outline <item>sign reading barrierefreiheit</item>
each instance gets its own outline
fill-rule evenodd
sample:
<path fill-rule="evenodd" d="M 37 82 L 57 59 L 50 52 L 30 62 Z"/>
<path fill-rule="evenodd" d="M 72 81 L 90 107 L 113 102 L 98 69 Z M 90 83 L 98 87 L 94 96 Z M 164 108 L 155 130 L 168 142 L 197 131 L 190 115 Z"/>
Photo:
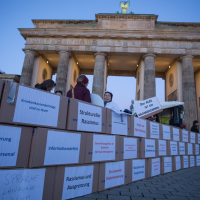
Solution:
<path fill-rule="evenodd" d="M 160 104 L 157 98 L 158 97 L 153 97 L 151 98 L 150 98 L 135 104 L 134 107 L 136 113 L 139 118 L 144 117 L 152 113 L 160 110 L 161 112 L 162 110 L 161 106 Z"/>

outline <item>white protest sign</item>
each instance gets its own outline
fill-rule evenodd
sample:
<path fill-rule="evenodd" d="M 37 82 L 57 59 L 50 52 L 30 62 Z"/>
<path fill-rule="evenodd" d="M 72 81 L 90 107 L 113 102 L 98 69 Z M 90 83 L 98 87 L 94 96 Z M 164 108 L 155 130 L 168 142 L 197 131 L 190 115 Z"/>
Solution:
<path fill-rule="evenodd" d="M 135 181 L 140 180 L 145 178 L 145 159 L 138 159 L 136 160 L 132 160 L 132 181 Z"/>
<path fill-rule="evenodd" d="M 92 193 L 93 177 L 94 166 L 92 165 L 88 166 L 84 166 L 70 167 L 66 167 L 65 170 L 63 189 L 62 196 L 62 200 L 74 198 L 80 196 L 86 195 Z"/>
<path fill-rule="evenodd" d="M 195 143 L 195 133 L 191 132 L 190 133 L 190 143 Z"/>
<path fill-rule="evenodd" d="M 142 137 L 146 137 L 146 120 L 141 119 L 136 117 L 134 117 L 134 134 L 133 132 L 134 136 Z"/>
<path fill-rule="evenodd" d="M 171 138 L 170 130 L 170 126 L 162 125 L 163 129 L 163 134 L 162 132 L 163 136 L 163 139 L 166 140 L 170 140 Z"/>
<path fill-rule="evenodd" d="M 188 156 L 183 156 L 183 168 L 188 168 L 189 167 L 188 162 Z"/>
<path fill-rule="evenodd" d="M 102 108 L 100 107 L 95 106 L 79 102 L 78 103 L 78 109 L 77 130 L 84 131 L 88 131 L 101 132 L 102 130 Z"/>
<path fill-rule="evenodd" d="M 119 186 L 117 185 L 122 185 L 124 184 L 125 172 L 124 165 L 125 165 L 124 161 L 120 161 L 118 162 L 113 162 L 105 163 L 105 189 L 112 187 Z"/>
<path fill-rule="evenodd" d="M 180 156 L 175 156 L 176 167 L 176 171 L 177 170 L 181 169 L 181 165 Z"/>
<path fill-rule="evenodd" d="M 179 129 L 175 128 L 173 128 L 173 140 L 175 141 L 179 141 L 180 139 L 179 133 Z"/>
<path fill-rule="evenodd" d="M 172 171 L 172 157 L 164 157 L 164 173 L 167 173 Z"/>
<path fill-rule="evenodd" d="M 150 138 L 160 139 L 158 138 L 160 138 L 159 131 L 159 123 L 150 122 Z"/>
<path fill-rule="evenodd" d="M 196 166 L 200 166 L 200 155 L 199 155 L 197 156 L 196 157 Z"/>
<path fill-rule="evenodd" d="M 199 155 L 199 144 L 195 144 L 195 155 Z"/>
<path fill-rule="evenodd" d="M 197 134 L 198 140 L 198 144 L 200 144 L 200 134 Z"/>
<path fill-rule="evenodd" d="M 190 167 L 194 167 L 195 165 L 195 163 L 194 156 L 190 156 Z"/>
<path fill-rule="evenodd" d="M 166 140 L 158 140 L 158 156 L 163 156 L 167 154 L 166 147 Z"/>
<path fill-rule="evenodd" d="M 112 111 L 112 129 L 111 133 L 113 134 L 122 135 L 127 135 L 128 133 L 127 117 L 127 115 L 123 114 L 119 114 L 115 112 Z"/>
<path fill-rule="evenodd" d="M 52 165 L 65 164 L 78 163 L 79 161 L 80 146 L 81 140 L 81 134 L 75 133 L 69 133 L 57 131 L 48 131 L 47 137 L 46 148 L 45 154 L 44 165 Z"/>
<path fill-rule="evenodd" d="M 178 155 L 178 153 L 177 142 L 171 141 L 170 142 L 170 154 L 173 155 Z"/>
<path fill-rule="evenodd" d="M 188 147 L 188 155 L 193 155 L 193 144 L 191 143 L 187 143 Z"/>
<path fill-rule="evenodd" d="M 156 157 L 155 154 L 155 140 L 153 139 L 145 139 L 145 156 L 146 158 L 151 157 Z"/>
<path fill-rule="evenodd" d="M 43 189 L 44 185 L 45 173 L 46 169 L 45 168 L 42 168 L 38 169 L 28 169 L 8 170 L 1 170 L 0 173 L 0 189 L 1 199 L 4 200 L 33 200 L 42 200 L 43 198 Z"/>
<path fill-rule="evenodd" d="M 100 135 L 94 134 L 93 137 L 93 146 L 92 159 L 93 163 L 95 161 L 102 161 L 111 160 L 115 160 L 115 144 L 116 138 L 115 136 L 105 135 Z"/>
<path fill-rule="evenodd" d="M 182 130 L 182 141 L 184 142 L 188 142 L 188 131 L 184 130 Z"/>
<path fill-rule="evenodd" d="M 15 166 L 17 161 L 18 151 L 21 134 L 21 128 L 17 127 L 6 126 L 0 125 L 0 167 Z"/>
<path fill-rule="evenodd" d="M 54 127 L 57 127 L 58 117 L 59 112 L 60 96 L 34 89 L 26 87 L 20 85 L 19 88 L 18 93 L 13 120 L 13 122 L 18 122 L 22 123 L 35 124 Z"/>
<path fill-rule="evenodd" d="M 156 159 L 152 159 L 151 174 L 152 177 L 160 174 L 160 158 L 154 158 Z"/>
<path fill-rule="evenodd" d="M 154 111 L 158 111 L 162 109 L 160 104 L 157 98 L 158 97 L 153 97 L 148 99 L 147 99 L 143 101 L 141 101 L 138 103 L 134 104 L 134 108 L 136 113 L 138 117 L 143 117 L 150 114 L 151 113 L 156 112 Z"/>
<path fill-rule="evenodd" d="M 179 155 L 185 155 L 185 143 L 183 142 L 179 142 Z"/>
<path fill-rule="evenodd" d="M 137 138 L 128 138 L 124 137 L 124 159 L 130 159 L 137 158 L 137 144 L 138 146 L 137 142 Z"/>

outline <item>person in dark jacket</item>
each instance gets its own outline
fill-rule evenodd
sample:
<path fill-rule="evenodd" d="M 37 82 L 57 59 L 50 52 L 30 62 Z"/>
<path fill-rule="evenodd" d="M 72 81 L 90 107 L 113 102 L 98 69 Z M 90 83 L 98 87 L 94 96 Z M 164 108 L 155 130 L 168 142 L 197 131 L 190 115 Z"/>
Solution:
<path fill-rule="evenodd" d="M 76 84 L 75 88 L 71 89 L 67 92 L 67 97 L 78 99 L 86 102 L 91 103 L 90 91 L 87 88 L 89 80 L 88 79 L 85 75 L 80 75 L 77 79 L 77 86 Z"/>
<path fill-rule="evenodd" d="M 176 120 L 174 124 L 173 125 L 173 126 L 183 129 L 181 126 L 180 122 L 178 121 L 180 120 Z"/>
<path fill-rule="evenodd" d="M 200 123 L 196 120 L 194 121 L 193 122 L 193 126 L 191 127 L 191 131 L 194 132 L 199 133 L 199 128 L 198 130 L 199 124 Z"/>
<path fill-rule="evenodd" d="M 41 84 L 37 84 L 36 83 L 35 88 L 50 92 L 51 92 L 51 91 L 56 85 L 56 84 L 53 80 L 49 79 L 46 80 L 42 83 Z"/>
<path fill-rule="evenodd" d="M 173 125 L 174 124 L 174 120 L 172 116 L 171 117 L 169 121 L 169 125 Z"/>

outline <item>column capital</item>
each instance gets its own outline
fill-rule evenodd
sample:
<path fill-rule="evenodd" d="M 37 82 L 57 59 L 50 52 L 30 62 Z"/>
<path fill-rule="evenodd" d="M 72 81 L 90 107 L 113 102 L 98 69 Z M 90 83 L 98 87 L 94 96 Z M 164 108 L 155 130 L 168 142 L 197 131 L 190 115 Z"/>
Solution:
<path fill-rule="evenodd" d="M 182 55 L 181 57 L 180 55 L 180 60 L 184 59 L 185 58 L 193 58 L 191 59 L 195 58 L 191 55 Z"/>
<path fill-rule="evenodd" d="M 101 55 L 105 57 L 107 57 L 107 55 L 105 53 L 101 52 L 97 52 L 93 55 L 96 57 L 97 55 Z"/>
<path fill-rule="evenodd" d="M 59 54 L 62 55 L 60 54 L 65 54 L 69 56 L 71 56 L 71 52 L 70 51 L 66 51 L 62 50 L 57 53 Z"/>
<path fill-rule="evenodd" d="M 143 55 L 143 58 L 148 57 L 154 57 L 155 59 L 156 55 L 154 54 L 148 53 L 150 54 L 147 54 Z"/>
<path fill-rule="evenodd" d="M 38 53 L 33 49 L 24 49 L 22 50 L 26 53 L 24 54 L 28 53 L 32 54 L 36 56 L 38 56 Z"/>

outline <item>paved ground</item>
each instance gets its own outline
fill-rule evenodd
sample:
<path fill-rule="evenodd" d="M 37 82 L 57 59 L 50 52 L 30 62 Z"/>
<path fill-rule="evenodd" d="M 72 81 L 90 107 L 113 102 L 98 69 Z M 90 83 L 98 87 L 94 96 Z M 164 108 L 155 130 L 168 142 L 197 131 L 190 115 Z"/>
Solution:
<path fill-rule="evenodd" d="M 72 200 L 101 200 L 105 199 L 116 200 L 160 200 L 164 199 L 175 200 L 200 200 L 200 167 L 194 167 L 192 168 L 185 169 L 154 177 L 140 181 L 135 182 L 119 187 L 108 190 L 87 195 L 83 197 L 75 198 Z"/>

